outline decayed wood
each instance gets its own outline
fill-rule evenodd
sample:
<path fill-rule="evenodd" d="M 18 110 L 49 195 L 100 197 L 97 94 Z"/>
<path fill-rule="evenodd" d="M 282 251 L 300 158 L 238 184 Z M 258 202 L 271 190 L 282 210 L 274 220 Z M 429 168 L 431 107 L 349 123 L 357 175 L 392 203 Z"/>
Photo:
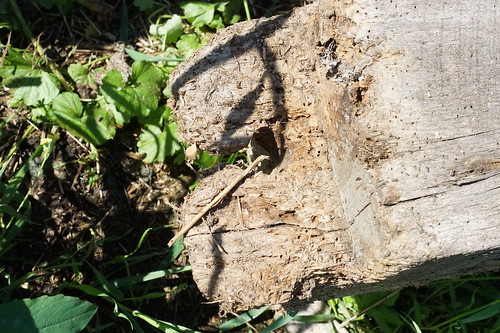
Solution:
<path fill-rule="evenodd" d="M 190 231 L 185 239 L 196 282 L 206 297 L 221 302 L 223 309 L 238 310 L 265 304 L 297 305 L 302 301 L 398 287 L 455 275 L 500 268 L 500 102 L 498 25 L 499 13 L 494 1 L 449 3 L 443 0 L 415 1 L 328 1 L 324 0 L 296 10 L 288 15 L 234 25 L 218 34 L 213 41 L 171 74 L 171 90 L 176 102 L 174 108 L 184 139 L 204 149 L 228 154 L 243 148 L 251 142 L 258 143 L 275 158 L 269 169 L 248 178 L 208 214 L 205 220 Z M 195 216 L 211 197 L 240 171 L 229 167 L 208 176 L 187 200 L 184 209 L 186 222 Z"/>
<path fill-rule="evenodd" d="M 219 193 L 213 195 L 214 197 L 206 206 L 201 209 L 195 217 L 182 227 L 174 237 L 169 241 L 168 246 L 171 247 L 179 238 L 183 236 L 197 223 L 229 193 L 232 190 L 252 171 L 262 162 L 269 157 L 262 155 L 256 158 L 248 168 L 233 179 L 231 183 L 223 190 Z"/>

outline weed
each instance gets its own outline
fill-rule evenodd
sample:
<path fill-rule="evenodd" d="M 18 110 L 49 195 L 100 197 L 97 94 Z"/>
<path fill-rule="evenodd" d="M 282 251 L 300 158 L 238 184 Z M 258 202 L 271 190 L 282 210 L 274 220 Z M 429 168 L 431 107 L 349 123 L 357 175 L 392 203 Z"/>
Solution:
<path fill-rule="evenodd" d="M 500 322 L 500 291 L 494 286 L 500 281 L 500 276 L 490 275 L 434 282 L 425 287 L 415 288 L 407 288 L 390 292 L 380 292 L 363 295 L 349 296 L 328 300 L 331 314 L 302 315 L 293 312 L 279 318 L 260 332 L 268 332 L 284 326 L 292 321 L 304 323 L 331 323 L 332 332 L 385 332 L 389 333 L 398 332 L 496 332 Z"/>
<path fill-rule="evenodd" d="M 180 4 L 185 16 L 173 15 L 164 23 L 152 24 L 150 28 L 151 37 L 162 41 L 162 51 L 170 57 L 146 55 L 130 49 L 125 50 L 136 60 L 132 65 L 130 78 L 115 69 L 107 70 L 98 91 L 93 91 L 92 99 L 74 92 L 83 86 L 97 89 L 96 76 L 101 69 L 89 69 L 89 65 L 72 64 L 66 69 L 66 77 L 45 58 L 45 50 L 34 38 L 20 11 L 14 2 L 13 8 L 27 38 L 31 39 L 36 46 L 38 54 L 24 51 L 9 46 L 0 71 L 4 87 L 9 90 L 12 98 L 9 104 L 13 107 L 24 105 L 30 109 L 31 120 L 38 122 L 50 122 L 95 146 L 101 146 L 114 137 L 117 129 L 127 124 L 133 119 L 137 119 L 142 130 L 137 143 L 138 152 L 145 155 L 144 162 L 148 163 L 165 161 L 167 157 L 173 156 L 181 150 L 180 140 L 176 135 L 177 125 L 173 122 L 169 108 L 166 104 L 163 94 L 167 93 L 163 86 L 172 67 L 189 56 L 208 41 L 209 32 L 216 30 L 237 22 L 240 18 L 238 14 L 240 2 L 232 0 L 214 3 L 188 2 Z M 71 1 L 61 2 L 43 1 L 45 7 L 69 5 Z M 149 8 L 151 3 L 138 0 L 135 4 L 141 8 Z"/>

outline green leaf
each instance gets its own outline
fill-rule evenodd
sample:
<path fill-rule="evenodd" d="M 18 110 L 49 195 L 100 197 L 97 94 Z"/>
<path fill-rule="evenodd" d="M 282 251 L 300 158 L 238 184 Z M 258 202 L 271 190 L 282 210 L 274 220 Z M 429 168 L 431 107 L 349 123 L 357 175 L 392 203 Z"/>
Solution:
<path fill-rule="evenodd" d="M 113 297 L 115 301 L 117 300 L 121 300 L 124 296 L 124 295 L 115 285 L 108 281 L 104 275 L 101 272 L 91 265 L 90 265 L 93 270 L 95 275 L 100 283 L 102 287 L 107 293 L 109 295 Z"/>
<path fill-rule="evenodd" d="M 144 11 L 145 11 L 149 10 L 153 8 L 154 2 L 153 0 L 134 0 L 133 3 L 135 6 L 139 8 L 139 10 Z"/>
<path fill-rule="evenodd" d="M 16 237 L 22 231 L 25 224 L 28 223 L 31 211 L 31 205 L 27 195 L 23 195 L 18 191 L 30 167 L 30 163 L 44 151 L 44 145 L 39 145 L 28 159 L 14 175 L 7 185 L 0 182 L 0 216 L 6 214 L 10 215 L 13 219 L 12 222 L 1 228 L 0 235 L 0 258 L 6 253 Z M 2 175 L 8 163 L 5 163 L 0 173 Z"/>
<path fill-rule="evenodd" d="M 403 323 L 401 318 L 396 311 L 392 308 L 399 296 L 399 292 L 386 299 L 381 303 L 367 311 L 367 315 L 375 320 L 381 331 L 386 332 L 392 332 Z M 363 310 L 370 307 L 393 292 L 376 292 L 373 293 L 348 297 L 344 297 L 343 299 L 346 303 L 350 303 L 356 310 Z"/>
<path fill-rule="evenodd" d="M 54 100 L 52 104 L 52 112 L 61 113 L 65 114 L 67 117 L 78 118 L 82 117 L 83 110 L 83 106 L 78 96 L 74 93 L 64 92 L 57 96 Z"/>
<path fill-rule="evenodd" d="M 180 52 L 179 51 L 176 47 L 168 47 L 163 51 L 162 55 L 163 57 L 179 59 L 186 59 L 182 57 Z M 175 65 L 173 66 L 177 66 L 177 63 L 171 63 L 170 66 Z"/>
<path fill-rule="evenodd" d="M 40 145 L 31 155 L 25 163 L 16 172 L 9 181 L 7 186 L 0 182 L 0 202 L 6 204 L 10 204 L 12 199 L 13 200 L 20 204 L 25 200 L 25 196 L 18 192 L 20 186 L 29 170 L 29 163 L 39 156 L 43 151 L 43 145 Z M 6 167 L 6 163 L 2 170 L 3 171 Z"/>
<path fill-rule="evenodd" d="M 215 11 L 215 4 L 206 3 L 197 1 L 192 1 L 188 2 L 183 2 L 180 6 L 184 13 L 187 21 L 193 25 L 191 26 L 197 27 L 201 27 L 210 23 L 213 19 Z"/>
<path fill-rule="evenodd" d="M 152 112 L 147 118 L 143 119 L 141 123 L 144 124 L 151 125 L 155 125 L 161 127 L 162 127 L 165 121 L 167 121 L 172 122 L 171 117 L 171 112 L 170 108 L 166 105 L 162 105 Z"/>
<path fill-rule="evenodd" d="M 85 84 L 96 85 L 95 80 L 95 76 L 94 72 L 88 70 L 85 66 L 78 64 L 71 64 L 68 68 L 68 74 L 75 83 Z"/>
<path fill-rule="evenodd" d="M 127 4 L 126 6 L 124 1 L 121 7 L 121 18 L 119 30 L 119 40 L 128 40 L 129 38 L 129 24 L 130 26 L 129 18 L 129 14 Z"/>
<path fill-rule="evenodd" d="M 125 93 L 129 94 L 128 96 L 133 98 L 133 101 L 130 102 L 133 107 L 133 115 L 137 116 L 140 123 L 143 125 L 147 123 L 146 117 L 147 119 L 158 107 L 159 99 L 157 95 L 158 93 L 154 88 L 147 86 L 140 86 L 136 88 L 125 88 Z"/>
<path fill-rule="evenodd" d="M 16 77 L 9 81 L 8 82 L 8 87 L 12 89 L 12 94 L 14 98 L 23 101 L 23 103 L 29 106 L 38 106 L 41 104 L 49 104 L 59 93 L 59 83 L 54 75 L 45 72 L 41 70 L 32 70 L 24 75 L 23 77 Z"/>
<path fill-rule="evenodd" d="M 395 331 L 397 327 L 402 326 L 403 322 L 397 311 L 390 307 L 384 305 L 380 305 L 367 312 L 367 315 L 373 318 L 376 322 L 380 330 L 384 332 L 390 333 Z"/>
<path fill-rule="evenodd" d="M 113 281 L 114 285 L 119 288 L 128 287 L 137 284 L 150 281 L 161 278 L 173 274 L 178 274 L 183 272 L 187 272 L 191 271 L 191 266 L 185 266 L 178 268 L 161 270 L 150 272 L 146 274 L 132 276 L 128 276 L 124 278 L 117 279 Z"/>
<path fill-rule="evenodd" d="M 97 146 L 101 145 L 114 136 L 116 129 L 114 125 L 114 119 L 112 113 L 104 109 L 91 106 L 84 108 L 78 97 L 75 93 L 64 92 L 55 98 L 52 104 L 52 108 L 48 112 L 49 118 L 68 131 L 72 134 L 85 140 Z"/>
<path fill-rule="evenodd" d="M 19 108 L 17 107 L 21 106 L 22 102 L 12 97 L 13 98 L 10 98 L 7 102 L 7 106 L 11 108 Z"/>
<path fill-rule="evenodd" d="M 144 241 L 151 230 L 154 230 L 151 228 L 147 228 L 143 233 L 138 242 L 135 249 L 131 252 L 125 255 L 121 255 L 118 257 L 122 257 L 124 261 L 125 260 L 130 257 L 134 255 L 141 247 Z"/>
<path fill-rule="evenodd" d="M 152 24 L 149 31 L 151 35 L 161 37 L 167 45 L 168 44 L 175 43 L 183 32 L 184 28 L 181 17 L 175 14 L 163 24 L 158 25 L 156 24 Z"/>
<path fill-rule="evenodd" d="M 183 150 L 180 150 L 176 155 L 173 160 L 173 163 L 176 165 L 183 165 L 185 162 L 185 155 Z M 189 188 L 191 189 L 191 185 Z"/>
<path fill-rule="evenodd" d="M 213 155 L 208 153 L 204 151 L 200 151 L 199 154 L 198 158 L 194 161 L 194 164 L 198 166 L 202 169 L 205 169 L 210 168 L 216 164 L 219 159 L 218 155 Z"/>
<path fill-rule="evenodd" d="M 197 50 L 202 46 L 202 44 L 199 40 L 197 35 L 195 34 L 186 34 L 181 36 L 180 40 L 176 43 L 176 46 L 181 54 L 185 57 L 183 58 L 188 58 Z"/>
<path fill-rule="evenodd" d="M 115 136 L 116 130 L 114 123 L 114 119 L 112 115 L 107 110 L 91 106 L 84 109 L 84 113 L 81 121 L 83 128 L 86 128 L 85 134 L 81 137 L 91 143 L 97 146 L 103 145 L 107 141 L 111 139 Z"/>
<path fill-rule="evenodd" d="M 15 239 L 23 229 L 25 224 L 29 222 L 30 209 L 25 209 L 25 211 L 20 213 L 15 209 L 11 207 L 0 203 L 0 216 L 5 217 L 6 214 L 15 219 L 8 229 L 2 232 L 2 236 L 0 239 L 0 255 L 3 256 L 10 248 L 12 244 Z"/>
<path fill-rule="evenodd" d="M 103 79 L 103 84 L 101 87 L 101 92 L 104 96 L 107 103 L 113 105 L 117 109 L 110 108 L 110 111 L 122 113 L 120 116 L 115 115 L 117 125 L 120 125 L 129 122 L 131 117 L 135 116 L 139 118 L 139 123 L 144 124 L 146 119 L 152 112 L 158 108 L 159 97 L 158 96 L 159 92 L 158 83 L 162 78 L 161 73 L 158 69 L 148 62 L 144 61 L 140 61 L 132 65 L 132 71 L 131 84 L 136 84 L 136 86 L 124 86 L 123 80 L 120 73 L 115 70 L 108 71 Z"/>
<path fill-rule="evenodd" d="M 217 7 L 216 10 L 222 13 L 223 20 L 225 24 L 230 25 L 234 24 L 240 21 L 241 17 L 239 14 L 242 1 L 240 0 L 231 0 L 229 1 L 225 1 L 217 3 Z"/>
<path fill-rule="evenodd" d="M 124 86 L 123 78 L 121 74 L 118 70 L 111 70 L 106 72 L 105 76 L 102 81 L 103 83 L 100 89 L 101 93 L 104 97 L 105 103 L 101 103 L 101 106 L 105 105 L 105 109 L 113 114 L 117 125 L 122 126 L 130 121 L 132 110 L 133 109 L 123 106 L 123 103 L 128 103 L 126 99 L 121 96 L 120 92 Z M 117 104 L 122 106 L 118 111 Z"/>
<path fill-rule="evenodd" d="M 334 314 L 317 314 L 315 315 L 298 315 L 293 318 L 294 321 L 296 321 L 304 323 L 324 323 L 333 320 L 338 319 L 338 316 Z"/>
<path fill-rule="evenodd" d="M 209 27 L 218 31 L 224 28 L 225 28 L 225 26 L 222 18 L 219 14 L 215 14 L 212 21 L 208 24 Z"/>
<path fill-rule="evenodd" d="M 151 63 L 144 60 L 140 60 L 142 61 L 137 61 L 133 63 L 132 67 L 132 71 L 131 78 L 132 82 L 139 84 L 145 84 L 152 87 L 157 86 L 162 79 L 162 73 L 156 66 Z M 159 93 L 156 90 L 155 93 Z"/>
<path fill-rule="evenodd" d="M 167 252 L 165 256 L 161 261 L 158 266 L 158 268 L 166 268 L 170 267 L 173 263 L 175 259 L 177 259 L 180 254 L 184 250 L 183 237 L 181 237 L 173 244 Z"/>
<path fill-rule="evenodd" d="M 89 302 L 73 297 L 60 295 L 54 296 L 43 296 L 33 299 L 16 300 L 6 303 L 0 305 L 0 331 L 5 333 L 16 332 L 39 332 L 43 333 L 58 332 L 79 332 L 84 329 L 97 310 L 97 306 Z"/>
<path fill-rule="evenodd" d="M 3 84 L 8 87 L 13 79 L 21 78 L 25 76 L 32 71 L 33 67 L 30 56 L 21 54 L 11 47 L 8 48 L 8 54 L 4 60 L 3 64 L 0 68 L 0 75 L 3 79 Z"/>
<path fill-rule="evenodd" d="M 81 290 L 89 295 L 102 297 L 104 299 L 114 305 L 113 313 L 119 318 L 123 318 L 129 322 L 131 326 L 132 331 L 143 332 L 136 321 L 131 315 L 128 310 L 119 303 L 112 297 L 96 288 L 88 285 L 81 285 L 73 283 L 67 283 L 66 286 Z M 120 312 L 121 309 L 124 312 Z"/>
<path fill-rule="evenodd" d="M 143 133 L 139 136 L 139 140 L 137 144 L 139 154 L 146 154 L 144 162 L 148 163 L 159 162 L 164 162 L 166 158 L 175 154 L 181 147 L 179 138 L 177 136 L 177 125 L 173 123 L 164 125 L 163 129 L 155 125 L 146 125 Z"/>
<path fill-rule="evenodd" d="M 121 74 L 118 70 L 114 69 L 113 69 L 106 72 L 104 78 L 102 79 L 103 85 L 110 85 L 116 88 L 119 87 L 124 87 L 124 83 L 123 78 Z"/>
<path fill-rule="evenodd" d="M 364 309 L 369 307 L 373 304 L 377 302 L 385 297 L 392 292 L 383 291 L 381 292 L 377 292 L 366 294 L 354 296 L 352 297 L 354 302 L 356 303 L 359 309 Z M 399 293 L 397 293 L 382 302 L 381 305 L 389 306 L 393 306 L 399 297 Z"/>
<path fill-rule="evenodd" d="M 227 159 L 226 163 L 230 164 L 234 164 L 238 158 L 245 159 L 247 159 L 247 155 L 243 153 L 239 152 L 238 152 L 231 154 Z"/>
<path fill-rule="evenodd" d="M 94 287 L 89 285 L 72 283 L 68 283 L 64 286 L 68 287 L 78 289 L 82 291 L 91 296 L 97 296 L 102 297 L 108 299 L 112 298 L 111 297 L 102 291 Z"/>
<path fill-rule="evenodd" d="M 132 298 L 125 298 L 125 300 L 142 300 L 159 298 L 163 298 L 167 295 L 174 293 L 175 291 L 182 290 L 182 288 L 177 287 L 172 290 L 167 292 L 155 292 L 149 293 Z"/>
<path fill-rule="evenodd" d="M 125 114 L 117 110 L 114 104 L 110 104 L 108 103 L 104 100 L 100 100 L 99 103 L 99 108 L 106 110 L 107 113 L 112 114 L 112 115 L 114 119 L 114 123 L 119 126 L 122 126 L 130 120 L 130 115 Z"/>
<path fill-rule="evenodd" d="M 8 49 L 8 53 L 5 59 L 4 58 L 4 62 L 3 66 L 9 65 L 12 66 L 26 66 L 31 67 L 33 62 L 33 55 L 30 53 L 26 51 L 25 53 L 21 53 L 21 51 L 25 51 L 24 50 L 13 48 L 11 45 Z"/>

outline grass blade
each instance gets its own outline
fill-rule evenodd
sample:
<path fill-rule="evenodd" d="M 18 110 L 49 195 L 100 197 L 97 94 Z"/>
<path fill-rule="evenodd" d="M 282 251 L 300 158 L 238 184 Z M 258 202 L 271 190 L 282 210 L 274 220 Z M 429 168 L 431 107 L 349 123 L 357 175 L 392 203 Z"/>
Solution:
<path fill-rule="evenodd" d="M 1 194 L 0 201 L 0 213 L 9 215 L 11 218 L 5 227 L 3 227 L 0 236 L 0 256 L 3 256 L 7 251 L 13 241 L 21 231 L 24 225 L 28 222 L 31 211 L 31 206 L 28 200 L 28 195 L 23 195 L 18 192 L 18 190 L 28 171 L 29 163 L 43 152 L 44 145 L 40 145 L 35 151 L 15 174 L 11 179 L 7 185 L 0 183 L 0 190 Z M 17 209 L 12 207 L 12 201 L 16 202 Z"/>
<path fill-rule="evenodd" d="M 138 242 L 135 249 L 131 252 L 125 255 L 121 256 L 119 256 L 118 260 L 125 259 L 126 259 L 133 255 L 141 248 L 142 244 L 146 238 L 148 234 L 152 229 L 153 228 L 149 228 L 145 230 Z"/>
<path fill-rule="evenodd" d="M 151 62 L 157 62 L 161 61 L 170 62 L 182 62 L 186 59 L 183 59 L 167 58 L 163 57 L 155 56 L 144 54 L 129 48 L 125 48 L 125 52 L 134 60 L 137 61 L 143 60 Z"/>
<path fill-rule="evenodd" d="M 119 31 L 119 37 L 121 41 L 123 41 L 128 40 L 129 34 L 129 24 L 130 26 L 129 19 L 129 15 L 127 7 L 126 1 L 122 0 L 122 9 L 120 26 Z"/>
<path fill-rule="evenodd" d="M 471 323 L 491 318 L 499 314 L 500 312 L 500 303 L 496 303 L 490 304 L 488 307 L 473 314 L 459 321 L 462 323 Z"/>
<path fill-rule="evenodd" d="M 256 318 L 266 311 L 269 307 L 265 306 L 260 308 L 250 310 L 240 315 L 239 316 L 228 321 L 219 326 L 219 330 L 224 331 L 226 331 L 231 330 L 250 322 L 252 320 Z"/>
<path fill-rule="evenodd" d="M 497 300 L 479 307 L 470 310 L 460 314 L 452 318 L 431 327 L 426 329 L 433 330 L 451 323 L 459 321 L 460 319 L 464 317 L 468 318 L 484 310 L 488 310 L 491 311 L 492 309 L 495 314 L 499 312 L 500 310 L 500 300 Z M 484 314 L 480 315 L 483 316 Z M 490 317 L 485 317 L 488 318 Z M 476 321 L 478 320 L 473 320 Z"/>
<path fill-rule="evenodd" d="M 136 297 L 124 298 L 124 302 L 126 300 L 139 300 L 152 299 L 165 297 L 166 295 L 171 294 L 183 289 L 186 285 L 186 283 L 183 283 L 168 291 L 160 292 L 154 292 L 142 295 L 138 297 Z"/>
<path fill-rule="evenodd" d="M 290 321 L 294 320 L 295 314 L 296 316 L 297 311 L 292 311 L 290 313 L 279 318 L 259 333 L 269 333 L 282 327 L 289 323 Z"/>
<path fill-rule="evenodd" d="M 0 201 L 5 204 L 9 204 L 10 202 L 16 194 L 23 180 L 27 173 L 29 166 L 30 162 L 41 154 L 43 150 L 43 145 L 40 145 L 35 151 L 15 174 L 11 179 L 8 184 L 5 188 L 5 192 L 3 192 Z"/>
<path fill-rule="evenodd" d="M 185 248 L 183 244 L 183 238 L 181 238 L 173 244 L 169 249 L 167 253 L 160 263 L 158 267 L 160 269 L 164 269 L 170 267 L 175 259 L 177 258 L 184 249 Z"/>
<path fill-rule="evenodd" d="M 136 310 L 131 313 L 135 316 L 145 321 L 152 326 L 164 332 L 169 332 L 167 333 L 173 332 L 200 333 L 202 332 L 195 331 L 186 327 L 179 325 L 174 324 L 153 318 L 146 315 Z"/>
<path fill-rule="evenodd" d="M 328 322 L 332 320 L 338 319 L 338 316 L 334 314 L 319 314 L 315 315 L 302 315 L 296 316 L 292 319 L 295 321 L 306 323 L 323 323 Z"/>
<path fill-rule="evenodd" d="M 129 287 L 136 284 L 150 281 L 164 277 L 171 274 L 176 274 L 184 272 L 191 271 L 191 266 L 182 267 L 171 269 L 161 270 L 150 272 L 146 274 L 139 275 L 133 276 L 128 276 L 124 278 L 117 279 L 112 282 L 113 285 L 118 288 Z"/>
<path fill-rule="evenodd" d="M 107 280 L 103 274 L 96 269 L 96 268 L 89 264 L 93 270 L 95 275 L 103 288 L 109 295 L 119 300 L 123 299 L 124 295 L 115 285 Z"/>

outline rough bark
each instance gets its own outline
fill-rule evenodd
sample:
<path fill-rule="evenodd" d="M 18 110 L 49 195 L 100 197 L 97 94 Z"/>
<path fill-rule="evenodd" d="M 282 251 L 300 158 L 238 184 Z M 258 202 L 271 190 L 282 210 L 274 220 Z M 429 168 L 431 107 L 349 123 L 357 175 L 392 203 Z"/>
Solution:
<path fill-rule="evenodd" d="M 190 231 L 185 240 L 196 281 L 201 291 L 210 299 L 221 301 L 224 309 L 244 309 L 264 304 L 298 305 L 302 300 L 317 299 L 398 287 L 456 275 L 500 267 L 500 105 L 498 21 L 500 17 L 495 1 L 447 3 L 443 0 L 415 1 L 319 1 L 282 16 L 238 24 L 223 31 L 171 75 L 171 91 L 176 102 L 173 106 L 184 139 L 204 150 L 231 153 L 250 145 L 264 148 L 273 158 L 272 163 L 245 181 L 211 212 L 204 221 Z M 206 178 L 187 200 L 184 209 L 186 221 L 240 171 L 235 167 L 227 167 Z"/>

